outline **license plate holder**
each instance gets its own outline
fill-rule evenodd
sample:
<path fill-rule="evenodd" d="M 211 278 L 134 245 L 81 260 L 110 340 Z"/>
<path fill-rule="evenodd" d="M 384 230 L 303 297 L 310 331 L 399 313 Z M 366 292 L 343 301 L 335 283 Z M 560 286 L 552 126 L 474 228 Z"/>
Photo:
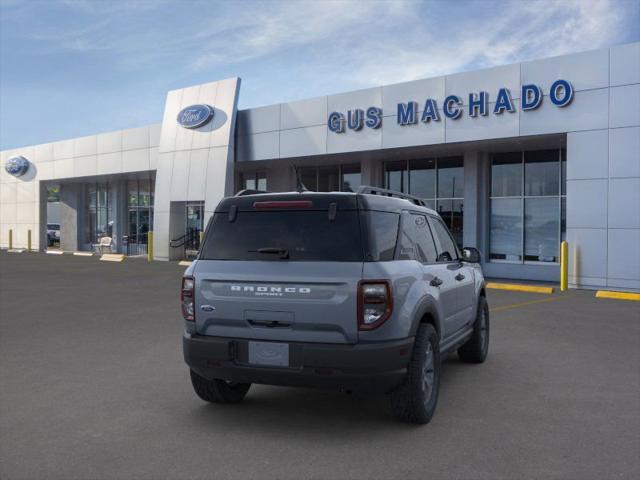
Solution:
<path fill-rule="evenodd" d="M 249 364 L 264 366 L 268 366 L 289 367 L 289 343 L 263 342 L 249 341 L 249 346 L 248 350 L 249 354 Z"/>

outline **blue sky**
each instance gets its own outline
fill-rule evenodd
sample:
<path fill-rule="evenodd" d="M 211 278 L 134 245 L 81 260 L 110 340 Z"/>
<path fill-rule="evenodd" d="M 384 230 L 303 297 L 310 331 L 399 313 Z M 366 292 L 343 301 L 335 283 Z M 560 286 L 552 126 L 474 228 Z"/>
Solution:
<path fill-rule="evenodd" d="M 240 108 L 251 107 L 585 50 L 640 40 L 640 0 L 557 0 L 384 2 L 372 1 L 249 1 L 223 2 L 188 0 L 0 0 L 0 150 L 160 122 L 167 90 L 234 76 L 241 76 Z"/>

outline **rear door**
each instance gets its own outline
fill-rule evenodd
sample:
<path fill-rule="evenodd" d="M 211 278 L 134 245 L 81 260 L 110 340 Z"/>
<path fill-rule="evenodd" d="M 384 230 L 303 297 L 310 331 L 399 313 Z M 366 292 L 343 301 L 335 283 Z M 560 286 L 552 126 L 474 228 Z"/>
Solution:
<path fill-rule="evenodd" d="M 452 292 L 447 299 L 450 304 L 445 307 L 452 313 L 449 323 L 451 332 L 454 333 L 473 321 L 474 277 L 474 270 L 460 261 L 458 250 L 450 233 L 440 218 L 429 216 L 429 222 L 436 244 L 438 254 L 436 262 L 441 267 L 443 274 L 448 277 L 442 280 L 449 285 L 442 285 Z"/>
<path fill-rule="evenodd" d="M 446 264 L 437 261 L 438 252 L 425 214 L 414 212 L 403 212 L 403 218 L 399 257 L 400 260 L 414 259 L 421 262 L 425 287 L 441 308 L 443 324 L 443 339 L 455 332 L 457 327 L 458 305 L 456 298 L 457 293 L 454 284 L 453 273 Z"/>
<path fill-rule="evenodd" d="M 196 328 L 198 333 L 205 335 L 261 340 L 337 343 L 355 343 L 357 339 L 357 285 L 362 276 L 363 251 L 357 210 L 342 211 L 338 209 L 314 210 L 305 206 L 298 208 L 279 208 L 276 202 L 271 202 L 264 210 L 238 211 L 231 215 L 225 212 L 214 214 L 194 274 L 196 281 Z"/>

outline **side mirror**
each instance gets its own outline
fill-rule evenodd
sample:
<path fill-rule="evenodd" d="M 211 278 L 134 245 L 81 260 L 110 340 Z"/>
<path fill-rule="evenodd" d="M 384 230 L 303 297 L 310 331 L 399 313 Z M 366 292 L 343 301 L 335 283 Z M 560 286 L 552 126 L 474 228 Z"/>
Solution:
<path fill-rule="evenodd" d="M 476 248 L 470 247 L 464 247 L 462 250 L 462 260 L 469 263 L 481 263 L 481 257 L 480 253 Z"/>

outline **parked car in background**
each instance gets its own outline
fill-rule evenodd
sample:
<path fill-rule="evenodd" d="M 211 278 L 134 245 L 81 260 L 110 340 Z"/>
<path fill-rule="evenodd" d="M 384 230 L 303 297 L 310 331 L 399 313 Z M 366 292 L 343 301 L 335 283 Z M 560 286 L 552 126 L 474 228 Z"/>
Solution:
<path fill-rule="evenodd" d="M 60 224 L 52 223 L 47 223 L 47 245 L 50 246 L 59 245 L 60 239 Z"/>

